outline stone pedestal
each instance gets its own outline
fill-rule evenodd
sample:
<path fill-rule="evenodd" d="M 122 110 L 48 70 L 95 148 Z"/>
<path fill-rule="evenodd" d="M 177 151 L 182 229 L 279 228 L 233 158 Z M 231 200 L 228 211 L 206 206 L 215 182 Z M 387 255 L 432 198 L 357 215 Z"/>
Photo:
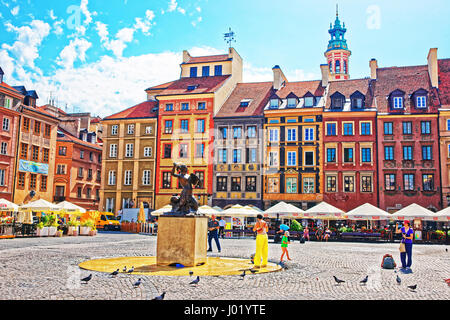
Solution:
<path fill-rule="evenodd" d="M 161 266 L 165 266 L 177 263 L 181 264 L 187 267 L 193 267 L 207 262 L 207 235 L 208 217 L 204 216 L 189 216 L 185 217 L 167 216 L 160 216 L 158 220 L 157 251 L 157 265 Z"/>

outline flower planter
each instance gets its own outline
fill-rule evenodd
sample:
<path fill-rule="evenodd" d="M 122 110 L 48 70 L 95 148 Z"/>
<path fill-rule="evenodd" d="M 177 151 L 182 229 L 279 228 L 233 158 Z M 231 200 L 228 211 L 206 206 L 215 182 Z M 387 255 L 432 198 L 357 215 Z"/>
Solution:
<path fill-rule="evenodd" d="M 49 229 L 48 227 L 44 227 L 41 229 L 38 228 L 36 231 L 37 236 L 41 237 L 46 236 L 48 236 Z"/>
<path fill-rule="evenodd" d="M 81 226 L 80 229 L 80 235 L 86 236 L 90 234 L 89 233 L 91 229 L 92 228 L 88 227 Z"/>
<path fill-rule="evenodd" d="M 52 237 L 56 236 L 57 231 L 57 227 L 48 227 L 48 236 L 54 236 Z"/>
<path fill-rule="evenodd" d="M 96 236 L 97 234 L 97 230 L 90 230 L 89 232 L 89 236 Z"/>
<path fill-rule="evenodd" d="M 69 236 L 78 236 L 78 227 L 73 226 L 69 226 L 67 234 Z"/>

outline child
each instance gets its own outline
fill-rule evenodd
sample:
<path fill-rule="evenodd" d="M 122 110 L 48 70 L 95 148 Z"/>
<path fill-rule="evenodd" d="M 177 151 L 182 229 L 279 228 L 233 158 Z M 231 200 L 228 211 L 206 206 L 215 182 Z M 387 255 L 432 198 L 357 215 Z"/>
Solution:
<path fill-rule="evenodd" d="M 282 254 L 280 260 L 280 262 L 282 262 L 285 254 L 286 254 L 288 260 L 291 260 L 289 256 L 288 249 L 287 250 L 289 242 L 290 244 L 289 237 L 289 231 L 287 230 L 290 228 L 284 225 L 283 225 L 279 227 L 284 231 L 284 232 L 281 243 Z"/>

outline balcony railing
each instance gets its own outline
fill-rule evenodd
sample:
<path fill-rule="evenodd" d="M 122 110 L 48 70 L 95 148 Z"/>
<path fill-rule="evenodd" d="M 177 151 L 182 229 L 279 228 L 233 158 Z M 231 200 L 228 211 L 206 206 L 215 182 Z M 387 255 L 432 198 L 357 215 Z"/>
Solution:
<path fill-rule="evenodd" d="M 52 201 L 57 202 L 61 202 L 66 200 L 66 197 L 64 196 L 54 196 L 53 198 L 54 200 Z"/>

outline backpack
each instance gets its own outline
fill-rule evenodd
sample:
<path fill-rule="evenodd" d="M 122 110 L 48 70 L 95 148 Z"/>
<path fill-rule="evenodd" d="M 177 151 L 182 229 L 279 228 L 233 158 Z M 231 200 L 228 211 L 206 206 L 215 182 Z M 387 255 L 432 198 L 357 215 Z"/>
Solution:
<path fill-rule="evenodd" d="M 383 258 L 382 262 L 381 267 L 385 269 L 394 269 L 396 266 L 396 264 L 392 256 L 388 254 L 386 254 Z"/>

